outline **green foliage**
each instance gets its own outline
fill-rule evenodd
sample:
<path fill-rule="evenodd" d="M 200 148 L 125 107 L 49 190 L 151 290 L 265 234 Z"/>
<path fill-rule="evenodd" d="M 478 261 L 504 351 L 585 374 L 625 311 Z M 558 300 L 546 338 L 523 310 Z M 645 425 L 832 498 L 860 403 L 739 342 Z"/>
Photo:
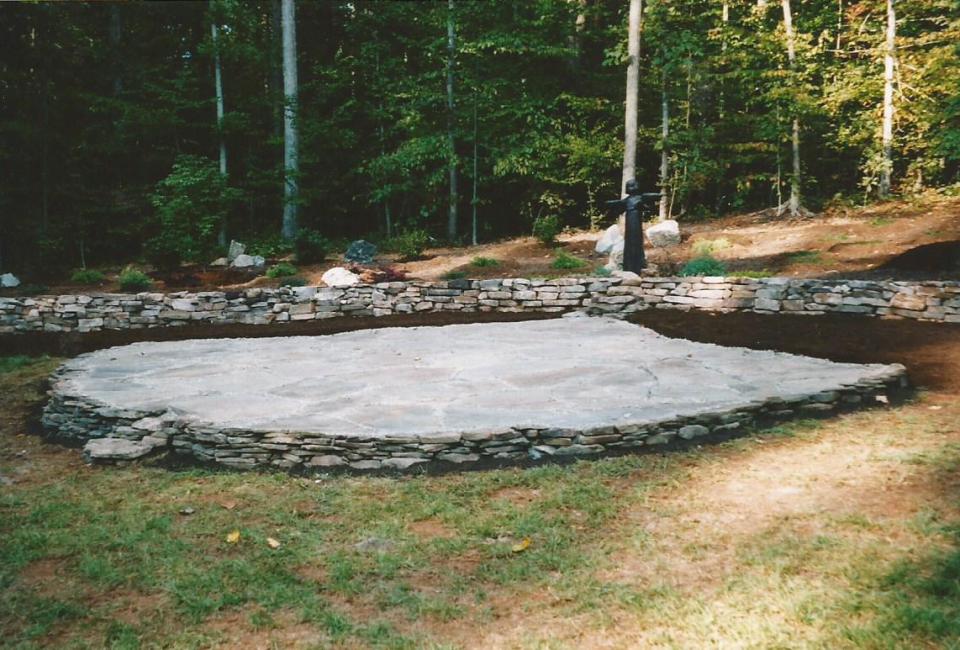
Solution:
<path fill-rule="evenodd" d="M 280 262 L 269 268 L 266 273 L 266 276 L 270 278 L 278 278 L 294 276 L 297 272 L 297 268 L 293 265 L 287 262 Z"/>
<path fill-rule="evenodd" d="M 301 228 L 294 240 L 294 249 L 297 262 L 303 264 L 313 264 L 323 262 L 331 249 L 331 242 L 316 230 L 306 229 Z"/>
<path fill-rule="evenodd" d="M 49 357 L 32 357 L 24 355 L 14 355 L 12 356 L 0 357 L 0 374 L 12 372 L 28 366 L 39 361 L 46 361 Z"/>
<path fill-rule="evenodd" d="M 723 263 L 709 256 L 701 256 L 690 261 L 683 266 L 679 274 L 682 276 L 722 276 L 726 274 L 726 268 Z"/>
<path fill-rule="evenodd" d="M 594 271 L 594 275 L 598 277 L 611 277 L 612 273 L 611 269 L 610 269 L 605 266 L 598 266 Z"/>
<path fill-rule="evenodd" d="M 560 221 L 556 215 L 547 215 L 538 217 L 534 220 L 532 232 L 533 236 L 545 245 L 552 246 L 556 244 L 556 239 L 561 231 Z"/>
<path fill-rule="evenodd" d="M 128 292 L 137 292 L 144 291 L 150 288 L 153 284 L 151 278 L 143 272 L 138 269 L 131 267 L 126 267 L 120 274 L 118 279 L 121 290 Z"/>
<path fill-rule="evenodd" d="M 281 286 L 296 287 L 306 286 L 308 283 L 304 278 L 300 277 L 287 277 L 281 282 Z"/>
<path fill-rule="evenodd" d="M 419 229 L 410 229 L 384 242 L 384 249 L 388 251 L 397 253 L 402 261 L 408 261 L 415 260 L 421 258 L 425 249 L 430 242 L 430 236 L 425 230 Z"/>
<path fill-rule="evenodd" d="M 565 251 L 561 250 L 556 253 L 554 260 L 550 263 L 552 268 L 560 270 L 571 270 L 583 268 L 588 265 L 586 261 L 571 255 Z"/>
<path fill-rule="evenodd" d="M 271 259 L 283 256 L 294 252 L 294 244 L 284 239 L 278 234 L 273 234 L 252 239 L 246 249 L 249 254 L 262 256 L 266 259 Z"/>
<path fill-rule="evenodd" d="M 158 183 L 150 200 L 156 211 L 158 233 L 145 244 L 146 259 L 158 269 L 168 270 L 178 267 L 182 261 L 204 261 L 212 257 L 216 249 L 217 234 L 233 206 L 241 197 L 241 192 L 229 186 L 213 161 L 198 156 L 182 155 L 177 158 L 169 175 Z"/>
<path fill-rule="evenodd" d="M 696 256 L 710 256 L 719 251 L 729 248 L 732 244 L 725 238 L 719 238 L 717 239 L 701 239 L 695 242 L 692 246 L 692 250 Z"/>
<path fill-rule="evenodd" d="M 449 271 L 440 276 L 445 280 L 456 280 L 463 279 L 467 278 L 467 273 L 462 271 Z"/>
<path fill-rule="evenodd" d="M 499 260 L 489 257 L 477 256 L 471 261 L 471 265 L 475 267 L 482 268 L 496 267 L 500 265 Z"/>
<path fill-rule="evenodd" d="M 730 273 L 731 276 L 747 278 L 761 279 L 764 278 L 771 277 L 775 274 L 765 268 L 761 270 L 739 270 Z"/>
<path fill-rule="evenodd" d="M 87 285 L 97 285 L 103 283 L 107 277 L 101 272 L 94 269 L 77 269 L 71 276 L 71 281 L 78 284 Z"/>

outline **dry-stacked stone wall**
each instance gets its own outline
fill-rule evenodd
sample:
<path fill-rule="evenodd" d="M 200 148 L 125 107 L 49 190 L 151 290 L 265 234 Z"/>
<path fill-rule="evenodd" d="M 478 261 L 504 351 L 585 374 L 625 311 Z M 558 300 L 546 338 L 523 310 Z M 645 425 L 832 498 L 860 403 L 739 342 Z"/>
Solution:
<path fill-rule="evenodd" d="M 34 332 L 85 332 L 183 326 L 197 323 L 261 325 L 348 316 L 385 316 L 426 312 L 560 312 L 583 309 L 593 313 L 630 313 L 648 308 L 802 314 L 845 313 L 882 317 L 960 323 L 960 281 L 903 282 L 772 278 L 676 277 L 612 278 L 587 277 L 546 280 L 512 279 L 391 282 L 340 289 L 309 287 L 269 289 L 257 288 L 236 291 L 42 296 L 29 298 L 0 298 L 0 335 Z"/>
<path fill-rule="evenodd" d="M 90 460 L 131 460 L 164 453 L 234 469 L 279 468 L 307 473 L 337 469 L 364 471 L 387 471 L 496 465 L 662 449 L 672 446 L 720 440 L 740 434 L 747 429 L 798 417 L 822 417 L 891 400 L 908 385 L 902 366 L 891 366 L 888 372 L 822 392 L 757 401 L 730 410 L 685 417 L 579 430 L 541 427 L 508 428 L 494 431 L 437 433 L 426 435 L 338 436 L 309 433 L 271 432 L 200 426 L 186 421 L 169 411 L 151 413 L 118 409 L 61 390 L 63 377 L 54 377 L 52 396 L 43 416 L 43 425 L 54 437 L 84 443 Z"/>

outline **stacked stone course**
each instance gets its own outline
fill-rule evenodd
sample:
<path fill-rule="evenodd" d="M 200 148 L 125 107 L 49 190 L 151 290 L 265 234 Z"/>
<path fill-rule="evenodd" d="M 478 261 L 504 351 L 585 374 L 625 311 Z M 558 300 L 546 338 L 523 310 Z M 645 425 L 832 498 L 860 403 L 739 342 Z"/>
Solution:
<path fill-rule="evenodd" d="M 588 277 L 545 280 L 513 279 L 391 282 L 340 289 L 309 287 L 269 289 L 256 288 L 238 291 L 42 296 L 30 298 L 0 298 L 0 335 L 30 332 L 84 332 L 182 326 L 193 323 L 261 325 L 348 316 L 382 316 L 427 312 L 557 312 L 584 310 L 594 313 L 630 313 L 648 308 L 802 314 L 846 313 L 887 318 L 904 318 L 952 323 L 960 323 L 960 281 L 909 282 L 772 278 L 759 279 L 712 277 L 652 277 L 625 279 Z"/>

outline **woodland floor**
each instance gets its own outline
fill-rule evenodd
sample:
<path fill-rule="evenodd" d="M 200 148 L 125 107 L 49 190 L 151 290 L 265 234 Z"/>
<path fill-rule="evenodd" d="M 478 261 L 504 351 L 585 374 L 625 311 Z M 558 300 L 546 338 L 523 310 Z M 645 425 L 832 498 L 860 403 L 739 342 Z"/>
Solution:
<path fill-rule="evenodd" d="M 960 627 L 960 327 L 903 321 L 656 312 L 639 314 L 638 319 L 664 333 L 714 342 L 781 349 L 849 361 L 904 362 L 920 390 L 910 403 L 819 421 L 805 421 L 691 451 L 441 476 L 296 478 L 282 473 L 236 473 L 138 466 L 100 469 L 82 464 L 79 451 L 45 443 L 29 431 L 43 399 L 42 383 L 58 358 L 0 358 L 0 627 L 5 647 L 444 648 L 959 647 Z"/>
<path fill-rule="evenodd" d="M 738 271 L 780 276 L 898 279 L 956 278 L 960 272 L 960 198 L 930 193 L 907 201 L 894 201 L 857 208 L 833 209 L 809 218 L 791 219 L 760 212 L 697 222 L 681 222 L 683 244 L 666 250 L 648 247 L 648 257 L 665 276 L 677 271 L 689 260 L 706 252 L 725 263 L 732 274 Z M 593 251 L 600 231 L 572 231 L 561 235 L 558 248 L 549 248 L 529 236 L 471 247 L 426 249 L 422 260 L 401 262 L 389 254 L 379 258 L 380 264 L 404 270 L 410 279 L 437 280 L 453 275 L 474 278 L 509 277 L 547 277 L 592 273 L 607 260 Z M 192 267 L 165 279 L 158 275 L 155 290 L 209 289 L 280 285 L 280 280 L 209 268 Z M 97 287 L 75 285 L 62 278 L 44 279 L 45 292 L 120 291 L 116 279 L 121 267 L 102 268 L 108 279 Z M 297 276 L 308 284 L 319 284 L 323 271 L 344 263 L 332 254 L 324 264 L 299 267 Z M 552 267 L 557 253 L 561 250 L 583 261 L 580 269 L 565 270 Z M 480 257 L 495 261 L 480 267 L 474 262 Z M 5 290 L 0 295 L 16 295 L 18 290 Z"/>

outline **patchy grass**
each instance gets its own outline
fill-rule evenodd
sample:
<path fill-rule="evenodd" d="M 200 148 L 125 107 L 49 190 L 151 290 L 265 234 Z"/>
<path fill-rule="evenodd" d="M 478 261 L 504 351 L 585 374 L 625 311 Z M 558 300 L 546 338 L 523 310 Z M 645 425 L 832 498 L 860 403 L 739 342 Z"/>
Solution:
<path fill-rule="evenodd" d="M 693 243 L 691 249 L 695 258 L 696 257 L 711 256 L 720 251 L 730 248 L 731 244 L 729 240 L 723 237 L 714 239 L 699 239 Z"/>
<path fill-rule="evenodd" d="M 556 254 L 554 259 L 551 264 L 551 268 L 558 270 L 574 270 L 583 268 L 587 266 L 587 262 L 580 258 L 572 255 L 563 250 L 559 250 Z"/>
<path fill-rule="evenodd" d="M 475 267 L 482 268 L 498 267 L 500 264 L 499 260 L 489 257 L 477 256 L 472 259 L 471 265 Z"/>
<path fill-rule="evenodd" d="M 817 265 L 824 263 L 823 255 L 818 251 L 798 251 L 787 254 L 790 263 L 800 264 Z"/>
<path fill-rule="evenodd" d="M 929 396 L 901 408 L 860 413 L 827 421 L 799 421 L 721 445 L 665 455 L 628 456 L 557 466 L 403 478 L 329 476 L 299 478 L 280 473 L 231 473 L 197 469 L 178 471 L 143 466 L 88 468 L 77 462 L 77 452 L 22 436 L 25 413 L 42 399 L 39 382 L 58 360 L 32 358 L 0 376 L 0 474 L 18 479 L 0 491 L 0 624 L 11 647 L 595 647 L 950 647 L 960 642 L 960 547 L 957 469 L 960 465 L 960 405 L 948 401 L 929 409 Z M 528 537 L 530 548 L 515 553 L 515 544 Z M 233 529 L 241 534 L 236 544 L 226 539 Z"/>
<path fill-rule="evenodd" d="M 0 374 L 9 373 L 24 368 L 28 367 L 34 364 L 44 362 L 49 360 L 47 356 L 39 357 L 33 357 L 21 355 L 0 357 Z"/>

